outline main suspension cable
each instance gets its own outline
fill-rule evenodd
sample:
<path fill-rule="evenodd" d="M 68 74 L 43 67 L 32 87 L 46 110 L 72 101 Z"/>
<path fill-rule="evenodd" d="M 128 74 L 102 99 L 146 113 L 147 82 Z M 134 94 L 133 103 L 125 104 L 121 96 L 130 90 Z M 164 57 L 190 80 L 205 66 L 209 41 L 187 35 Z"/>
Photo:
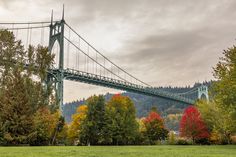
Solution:
<path fill-rule="evenodd" d="M 67 25 L 69 29 L 70 29 L 78 36 L 87 44 L 99 54 L 107 60 L 116 67 L 131 77 L 135 79 L 143 84 L 147 85 L 145 86 L 150 86 L 150 87 L 152 86 L 142 81 L 130 74 L 128 72 L 121 68 L 113 62 L 110 60 L 105 56 L 101 53 L 89 43 L 81 36 L 70 26 L 66 23 L 65 22 L 66 27 Z"/>

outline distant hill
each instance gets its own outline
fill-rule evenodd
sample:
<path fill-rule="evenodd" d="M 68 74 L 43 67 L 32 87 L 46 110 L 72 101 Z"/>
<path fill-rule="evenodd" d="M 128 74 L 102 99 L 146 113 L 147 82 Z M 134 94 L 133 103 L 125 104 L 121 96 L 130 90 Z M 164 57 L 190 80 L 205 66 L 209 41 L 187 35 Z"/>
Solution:
<path fill-rule="evenodd" d="M 158 110 L 161 115 L 165 117 L 166 115 L 171 114 L 175 114 L 182 113 L 184 108 L 188 105 L 185 105 L 185 104 L 161 98 L 152 97 L 134 93 L 126 92 L 125 92 L 121 94 L 130 97 L 134 103 L 135 104 L 137 117 L 143 117 L 147 115 L 150 110 L 153 106 L 157 107 Z M 64 113 L 66 122 L 71 122 L 71 117 L 76 111 L 77 107 L 85 103 L 85 99 L 81 100 L 79 100 L 68 103 L 65 104 L 64 109 Z M 186 87 L 162 87 L 154 88 L 157 90 L 161 90 L 170 92 L 175 93 L 183 93 L 191 90 L 203 84 L 209 86 L 212 84 L 212 81 L 208 82 L 200 83 L 195 83 L 193 87 L 188 86 Z M 112 94 L 108 93 L 104 95 L 106 101 L 107 101 L 114 95 Z M 197 93 L 192 93 L 194 94 L 188 95 L 193 99 L 197 99 Z"/>

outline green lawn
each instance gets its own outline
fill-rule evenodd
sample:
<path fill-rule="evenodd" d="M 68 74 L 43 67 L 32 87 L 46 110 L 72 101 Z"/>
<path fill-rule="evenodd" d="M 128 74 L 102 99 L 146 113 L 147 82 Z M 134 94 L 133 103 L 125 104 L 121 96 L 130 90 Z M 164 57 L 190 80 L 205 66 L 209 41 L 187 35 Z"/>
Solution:
<path fill-rule="evenodd" d="M 88 147 L 76 146 L 62 146 L 40 147 L 0 147 L 0 157 L 236 157 L 236 145 L 232 146 L 233 145 L 229 146 L 92 146 Z"/>

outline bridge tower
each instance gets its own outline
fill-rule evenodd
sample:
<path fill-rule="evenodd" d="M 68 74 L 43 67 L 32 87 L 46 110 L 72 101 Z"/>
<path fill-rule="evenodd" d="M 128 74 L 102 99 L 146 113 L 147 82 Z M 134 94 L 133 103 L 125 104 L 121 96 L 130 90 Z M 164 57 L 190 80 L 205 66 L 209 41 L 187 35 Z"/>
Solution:
<path fill-rule="evenodd" d="M 198 99 L 204 99 L 208 101 L 209 99 L 208 91 L 208 87 L 204 85 L 203 85 L 199 87 L 198 88 Z"/>
<path fill-rule="evenodd" d="M 56 75 L 50 75 L 49 73 L 47 80 L 47 84 L 53 84 L 55 89 L 56 98 L 56 102 L 59 107 L 61 112 L 63 111 L 63 89 L 64 71 L 64 27 L 65 23 L 64 16 L 64 6 L 63 4 L 63 9 L 62 18 L 61 20 L 54 23 L 53 20 L 53 11 L 52 11 L 50 28 L 49 39 L 49 47 L 48 45 L 49 52 L 52 52 L 52 49 L 56 41 L 58 42 L 59 46 L 59 66 L 57 72 L 56 70 Z"/>

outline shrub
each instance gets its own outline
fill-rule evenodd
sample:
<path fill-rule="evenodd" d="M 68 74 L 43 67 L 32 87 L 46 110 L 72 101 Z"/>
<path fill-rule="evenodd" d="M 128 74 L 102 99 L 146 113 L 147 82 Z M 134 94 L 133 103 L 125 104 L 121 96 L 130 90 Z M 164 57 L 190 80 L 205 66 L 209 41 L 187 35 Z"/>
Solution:
<path fill-rule="evenodd" d="M 172 145 L 176 144 L 176 139 L 175 135 L 173 131 L 172 130 L 169 134 L 168 140 L 168 144 Z"/>
<path fill-rule="evenodd" d="M 199 139 L 196 139 L 195 143 L 197 144 L 204 145 L 210 145 L 210 142 L 208 138 L 203 138 Z"/>
<path fill-rule="evenodd" d="M 211 144 L 221 144 L 221 139 L 220 135 L 216 132 L 213 131 L 210 136 L 210 140 L 209 138 Z"/>
<path fill-rule="evenodd" d="M 191 142 L 185 139 L 181 138 L 177 140 L 176 144 L 179 145 L 192 145 L 192 142 Z"/>
<path fill-rule="evenodd" d="M 236 146 L 236 136 L 232 136 L 231 138 L 232 142 L 232 144 L 235 144 Z"/>

